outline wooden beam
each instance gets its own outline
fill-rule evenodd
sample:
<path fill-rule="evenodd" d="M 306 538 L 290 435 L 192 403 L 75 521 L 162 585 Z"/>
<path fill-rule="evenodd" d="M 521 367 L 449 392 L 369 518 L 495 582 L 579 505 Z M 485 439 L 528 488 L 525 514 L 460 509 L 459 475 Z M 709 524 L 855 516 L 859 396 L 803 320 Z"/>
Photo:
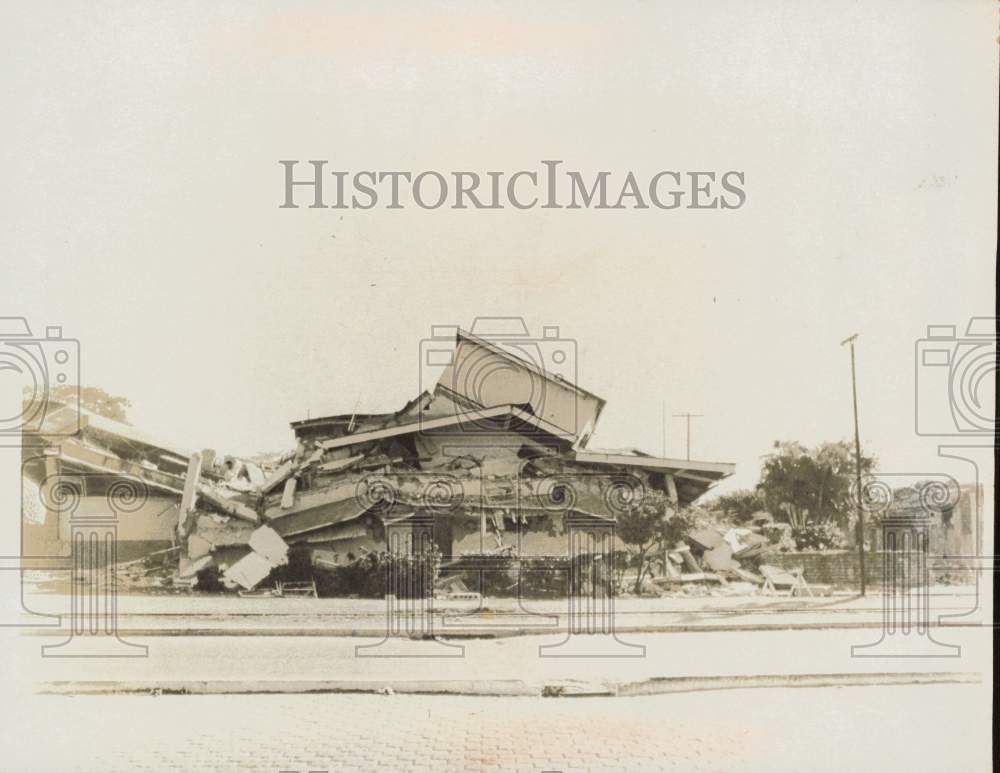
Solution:
<path fill-rule="evenodd" d="M 184 480 L 177 476 L 148 468 L 142 465 L 127 461 L 84 446 L 76 442 L 63 439 L 58 445 L 59 457 L 96 471 L 136 478 L 153 487 L 180 495 L 184 489 Z"/>
<path fill-rule="evenodd" d="M 189 458 L 180 507 L 177 531 L 179 536 L 183 538 L 188 534 L 188 522 L 192 517 L 197 504 L 198 487 L 201 469 L 201 455 L 195 452 Z"/>

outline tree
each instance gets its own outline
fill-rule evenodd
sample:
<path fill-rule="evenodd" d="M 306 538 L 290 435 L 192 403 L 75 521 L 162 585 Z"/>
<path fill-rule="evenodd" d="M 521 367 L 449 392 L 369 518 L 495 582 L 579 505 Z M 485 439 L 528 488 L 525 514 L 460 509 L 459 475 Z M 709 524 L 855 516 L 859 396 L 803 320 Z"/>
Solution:
<path fill-rule="evenodd" d="M 747 523 L 755 513 L 766 509 L 766 503 L 763 494 L 757 489 L 741 489 L 728 494 L 720 495 L 714 502 L 715 509 L 719 510 L 725 518 L 738 523 Z"/>
<path fill-rule="evenodd" d="M 127 409 L 131 407 L 131 402 L 125 397 L 111 395 L 99 387 L 79 387 L 75 385 L 58 385 L 50 388 L 49 393 L 49 400 L 56 403 L 75 402 L 78 394 L 80 406 L 96 414 L 128 425 Z"/>
<path fill-rule="evenodd" d="M 637 571 L 634 592 L 638 594 L 649 568 L 649 558 L 654 548 L 664 549 L 682 539 L 691 527 L 691 523 L 686 514 L 677 511 L 664 493 L 657 490 L 647 490 L 638 505 L 622 513 L 617 520 L 617 533 L 627 547 Z"/>
<path fill-rule="evenodd" d="M 809 523 L 837 522 L 842 525 L 848 523 L 852 510 L 851 487 L 855 477 L 853 445 L 847 441 L 827 442 L 810 451 L 800 443 L 774 441 L 774 452 L 764 461 L 760 482 L 757 488 L 770 512 L 777 517 L 790 523 L 794 529 L 801 530 Z M 875 457 L 862 455 L 861 466 L 862 475 L 869 473 L 876 467 Z"/>

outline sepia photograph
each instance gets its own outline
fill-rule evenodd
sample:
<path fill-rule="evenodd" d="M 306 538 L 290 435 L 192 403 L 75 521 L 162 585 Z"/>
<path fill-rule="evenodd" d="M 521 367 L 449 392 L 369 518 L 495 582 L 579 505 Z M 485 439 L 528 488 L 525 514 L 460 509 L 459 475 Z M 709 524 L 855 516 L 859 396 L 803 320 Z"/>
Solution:
<path fill-rule="evenodd" d="M 426 3 L 289 0 L 43 2 L 2 6 L 3 279 L 0 283 L 0 770 L 12 773 L 438 771 L 757 773 L 984 773 L 992 770 L 998 335 L 996 290 L 1000 11 L 989 1 L 816 0 Z"/>

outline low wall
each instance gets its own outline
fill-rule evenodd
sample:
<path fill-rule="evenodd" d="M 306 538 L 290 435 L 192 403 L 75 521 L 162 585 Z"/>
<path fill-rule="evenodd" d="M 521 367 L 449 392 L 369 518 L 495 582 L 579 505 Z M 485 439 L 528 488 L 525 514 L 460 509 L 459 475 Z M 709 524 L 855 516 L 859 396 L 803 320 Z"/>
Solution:
<path fill-rule="evenodd" d="M 807 582 L 854 589 L 860 586 L 859 557 L 857 551 L 842 551 L 802 552 L 780 553 L 768 556 L 762 563 L 785 568 L 801 567 Z M 884 551 L 866 551 L 865 556 L 865 570 L 867 585 L 881 587 L 883 576 L 883 561 Z M 970 572 L 960 572 L 931 569 L 930 578 L 932 583 L 955 584 L 969 584 L 973 582 L 974 575 Z"/>

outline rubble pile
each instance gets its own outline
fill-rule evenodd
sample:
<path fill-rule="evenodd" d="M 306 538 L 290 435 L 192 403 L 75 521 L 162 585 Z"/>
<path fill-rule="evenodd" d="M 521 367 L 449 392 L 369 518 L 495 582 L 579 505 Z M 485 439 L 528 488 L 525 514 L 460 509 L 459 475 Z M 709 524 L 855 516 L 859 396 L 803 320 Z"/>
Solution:
<path fill-rule="evenodd" d="M 653 563 L 660 572 L 643 582 L 643 591 L 650 595 L 666 595 L 676 593 L 687 595 L 744 595 L 764 585 L 765 578 L 756 571 L 741 565 L 741 561 L 754 568 L 765 552 L 773 548 L 772 540 L 763 534 L 761 525 L 754 524 L 748 527 L 729 527 L 699 526 L 689 532 L 683 542 L 666 551 L 666 556 Z"/>
<path fill-rule="evenodd" d="M 661 458 L 633 450 L 597 450 L 587 447 L 605 403 L 545 364 L 565 361 L 527 336 L 527 330 L 500 341 L 461 331 L 433 343 L 447 355 L 435 385 L 394 412 L 329 415 L 292 422 L 295 450 L 268 460 L 223 456 L 210 449 L 194 453 L 177 452 L 138 437 L 130 428 L 93 417 L 83 432 L 59 444 L 63 467 L 142 480 L 166 502 L 157 512 L 128 516 L 135 540 L 166 539 L 168 548 L 118 569 L 122 582 L 129 587 L 220 588 L 245 592 L 309 592 L 315 575 L 353 565 L 376 552 L 440 553 L 446 565 L 458 565 L 469 556 L 512 558 L 567 555 L 566 518 L 580 524 L 608 525 L 650 490 L 662 492 L 673 511 L 686 506 L 734 471 L 732 464 Z M 758 551 L 762 538 L 756 529 L 735 529 L 723 534 L 698 533 L 666 555 L 656 586 L 722 581 L 757 582 L 738 563 Z M 473 592 L 461 579 L 447 581 L 438 592 L 461 595 Z M 583 548 L 597 554 L 625 549 L 619 539 Z M 550 336 L 543 341 L 549 348 L 567 345 Z M 43 463 L 34 473 L 41 479 L 49 469 Z"/>

